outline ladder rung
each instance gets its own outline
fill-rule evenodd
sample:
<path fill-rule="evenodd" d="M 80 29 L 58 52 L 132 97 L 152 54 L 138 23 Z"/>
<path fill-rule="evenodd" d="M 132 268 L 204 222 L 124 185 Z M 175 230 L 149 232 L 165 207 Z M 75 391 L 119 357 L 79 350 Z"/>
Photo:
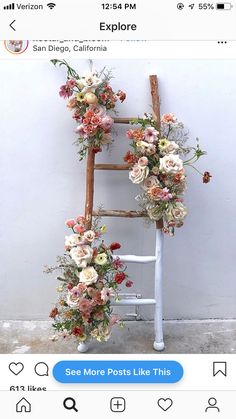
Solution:
<path fill-rule="evenodd" d="M 113 301 L 112 300 L 111 305 L 116 306 L 124 306 L 129 305 L 127 306 L 138 305 L 154 305 L 156 304 L 156 300 L 154 299 L 143 299 L 134 298 L 130 299 L 122 299 L 118 301 Z"/>
<path fill-rule="evenodd" d="M 115 210 L 100 210 L 96 211 L 93 211 L 93 216 L 98 216 L 105 217 L 103 216 L 114 217 L 135 218 L 147 217 L 148 216 L 146 212 L 142 211 L 133 211 Z"/>
<path fill-rule="evenodd" d="M 127 164 L 95 164 L 94 167 L 95 170 L 129 170 L 130 168 L 131 167 Z"/>
<path fill-rule="evenodd" d="M 116 259 L 118 257 L 121 262 L 142 263 L 143 264 L 147 263 L 156 262 L 156 256 L 145 256 L 127 255 L 116 255 L 112 257 L 114 258 L 112 259 Z"/>
<path fill-rule="evenodd" d="M 116 117 L 118 118 L 113 118 L 113 119 L 115 123 L 126 124 L 130 124 L 130 121 L 134 120 L 136 118 L 132 117 L 134 118 L 130 117 L 131 118 L 123 117 Z"/>

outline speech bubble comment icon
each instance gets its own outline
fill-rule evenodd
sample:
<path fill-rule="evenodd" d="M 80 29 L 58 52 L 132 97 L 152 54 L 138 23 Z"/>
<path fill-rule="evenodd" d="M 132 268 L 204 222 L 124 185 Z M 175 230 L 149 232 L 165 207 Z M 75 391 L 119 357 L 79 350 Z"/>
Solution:
<path fill-rule="evenodd" d="M 34 368 L 35 373 L 39 376 L 48 376 L 49 374 L 49 369 L 48 365 L 44 362 L 40 362 L 36 364 Z"/>

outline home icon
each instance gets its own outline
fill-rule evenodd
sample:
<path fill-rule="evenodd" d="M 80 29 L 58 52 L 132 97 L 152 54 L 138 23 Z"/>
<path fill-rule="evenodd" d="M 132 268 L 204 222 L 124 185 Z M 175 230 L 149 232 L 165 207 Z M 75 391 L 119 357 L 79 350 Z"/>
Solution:
<path fill-rule="evenodd" d="M 27 412 L 31 412 L 31 404 L 24 398 L 22 398 L 16 405 L 16 412 L 20 413 Z"/>

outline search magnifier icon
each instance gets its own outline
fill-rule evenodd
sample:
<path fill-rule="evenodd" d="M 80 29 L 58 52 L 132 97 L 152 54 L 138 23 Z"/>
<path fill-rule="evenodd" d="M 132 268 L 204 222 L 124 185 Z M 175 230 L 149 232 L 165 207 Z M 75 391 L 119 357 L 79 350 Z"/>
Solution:
<path fill-rule="evenodd" d="M 67 397 L 69 398 L 64 399 L 63 404 L 64 408 L 68 410 L 74 410 L 74 411 L 78 412 L 78 409 L 76 407 L 76 402 L 74 398 L 70 397 Z"/>

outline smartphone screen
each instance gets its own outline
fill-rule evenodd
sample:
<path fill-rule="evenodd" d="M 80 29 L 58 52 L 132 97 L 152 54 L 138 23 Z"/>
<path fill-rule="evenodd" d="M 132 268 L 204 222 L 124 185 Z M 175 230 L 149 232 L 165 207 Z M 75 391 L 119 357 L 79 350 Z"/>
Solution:
<path fill-rule="evenodd" d="M 235 212 L 236 208 L 234 155 L 236 99 L 235 2 L 207 3 L 141 1 L 108 3 L 92 0 L 84 2 L 58 0 L 54 2 L 0 2 L 0 127 L 1 250 L 0 255 L 0 398 L 2 419 L 54 417 L 62 419 L 76 417 L 130 418 L 215 418 L 234 419 L 236 353 Z"/>

